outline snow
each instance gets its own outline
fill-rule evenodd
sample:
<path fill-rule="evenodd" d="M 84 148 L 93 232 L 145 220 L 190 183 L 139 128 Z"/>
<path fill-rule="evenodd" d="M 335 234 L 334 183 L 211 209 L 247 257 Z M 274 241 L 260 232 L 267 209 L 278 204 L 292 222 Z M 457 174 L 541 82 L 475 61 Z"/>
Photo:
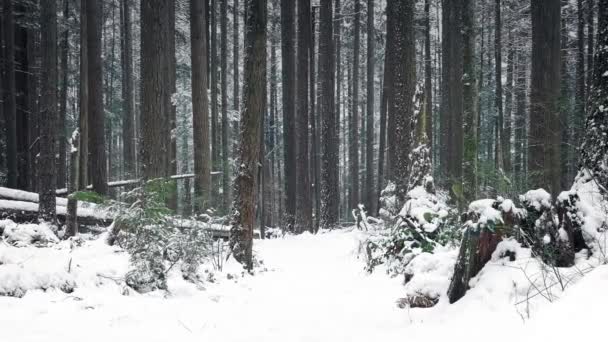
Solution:
<path fill-rule="evenodd" d="M 0 209 L 7 209 L 30 212 L 38 212 L 38 203 L 30 202 L 7 200 L 0 200 Z M 91 217 L 102 220 L 108 219 L 112 216 L 106 211 L 93 205 L 90 207 L 78 207 L 78 217 Z M 56 210 L 58 214 L 65 215 L 67 211 L 67 207 L 65 206 L 57 205 Z"/>
<path fill-rule="evenodd" d="M 35 224 L 17 224 L 10 220 L 0 220 L 0 230 L 2 238 L 8 243 L 17 246 L 26 246 L 35 244 L 41 246 L 48 245 L 59 242 L 58 238 L 53 232 L 47 223 Z"/>
<path fill-rule="evenodd" d="M 408 340 L 441 341 L 451 340 L 486 341 L 489 335 L 495 341 L 530 341 L 547 340 L 545 334 L 553 334 L 559 342 L 563 331 L 604 341 L 606 334 L 604 312 L 608 302 L 605 290 L 608 285 L 608 266 L 600 266 L 564 292 L 555 290 L 556 299 L 552 304 L 539 295 L 525 300 L 534 293 L 526 277 L 534 277 L 539 271 L 539 265 L 526 249 L 513 240 L 502 241 L 491 261 L 471 282 L 471 290 L 457 303 L 449 305 L 445 293 L 457 254 L 456 248 L 437 249 L 434 254 L 422 253 L 407 267 L 416 273 L 405 287 L 399 277 L 391 278 L 382 272 L 366 273 L 358 253 L 359 243 L 366 238 L 366 233 L 352 229 L 347 229 L 254 242 L 254 253 L 262 263 L 253 276 L 246 274 L 231 258 L 222 271 L 207 270 L 208 279 L 201 288 L 183 280 L 176 271 L 168 278 L 169 292 L 154 292 L 142 295 L 125 290 L 122 279 L 128 268 L 128 255 L 119 248 L 105 245 L 103 236 L 93 241 L 86 241 L 79 247 L 71 241 L 63 241 L 50 248 L 14 247 L 0 243 L 0 287 L 15 283 L 28 290 L 22 298 L 0 297 L 0 322 L 3 340 L 12 341 L 227 341 L 379 341 Z M 440 296 L 439 304 L 429 309 L 399 309 L 394 302 L 408 294 L 421 292 Z M 59 287 L 66 282 L 75 287 L 72 293 L 64 293 Z M 592 261 L 581 258 L 576 263 L 581 271 Z M 516 252 L 515 262 L 504 257 L 506 251 Z"/>
<path fill-rule="evenodd" d="M 538 211 L 539 211 L 543 208 L 550 208 L 552 199 L 550 194 L 546 190 L 542 189 L 530 190 L 520 197 L 522 201 L 526 201 L 528 203 Z"/>

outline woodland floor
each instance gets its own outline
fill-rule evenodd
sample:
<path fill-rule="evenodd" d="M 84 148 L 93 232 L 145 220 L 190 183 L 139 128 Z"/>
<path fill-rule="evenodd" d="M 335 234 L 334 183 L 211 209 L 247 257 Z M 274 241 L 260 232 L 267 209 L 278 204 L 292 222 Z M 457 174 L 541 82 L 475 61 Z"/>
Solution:
<path fill-rule="evenodd" d="M 212 284 L 206 283 L 204 292 L 182 282 L 173 284 L 171 295 L 165 298 L 160 294 L 124 296 L 114 288 L 94 287 L 77 289 L 71 294 L 54 291 L 28 293 L 23 299 L 0 297 L 0 335 L 4 341 L 241 341 L 389 341 L 408 340 L 441 341 L 466 339 L 470 341 L 507 340 L 514 341 L 541 340 L 545 330 L 545 323 L 552 324 L 561 337 L 559 319 L 544 320 L 536 323 L 522 320 L 515 310 L 474 300 L 452 305 L 440 302 L 437 307 L 430 309 L 399 309 L 394 302 L 403 295 L 402 279 L 390 278 L 382 271 L 369 275 L 363 269 L 363 262 L 356 257 L 361 231 L 336 231 L 315 235 L 305 235 L 256 242 L 256 255 L 268 269 L 254 275 L 227 279 L 226 275 L 237 265 L 227 265 L 223 273 L 217 275 L 218 281 Z M 599 270 L 591 287 L 604 289 L 603 299 L 595 305 L 607 304 L 608 273 L 606 268 Z M 570 320 L 579 309 L 565 305 L 559 317 Z M 605 338 L 606 329 L 595 325 L 596 330 L 588 337 Z M 588 298 L 576 298 L 575 303 L 583 304 Z M 584 290 L 590 297 L 594 291 Z M 604 320 L 594 315 L 599 322 Z"/>

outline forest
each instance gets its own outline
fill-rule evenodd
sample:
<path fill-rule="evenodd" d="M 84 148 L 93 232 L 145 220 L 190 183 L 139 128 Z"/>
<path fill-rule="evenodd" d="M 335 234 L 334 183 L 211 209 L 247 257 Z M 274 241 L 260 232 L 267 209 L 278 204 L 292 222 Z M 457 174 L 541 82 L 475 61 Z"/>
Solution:
<path fill-rule="evenodd" d="M 0 323 L 15 340 L 75 338 L 89 329 L 100 330 L 99 338 L 166 340 L 242 340 L 248 333 L 232 331 L 231 322 L 245 322 L 253 340 L 363 340 L 427 335 L 429 326 L 450 321 L 451 333 L 482 341 L 485 327 L 471 337 L 464 329 L 473 320 L 502 319 L 516 327 L 508 336 L 520 333 L 533 339 L 535 326 L 590 324 L 588 316 L 565 320 L 591 301 L 608 307 L 608 299 L 599 291 L 608 281 L 608 0 L 0 0 Z M 598 325 L 577 333 L 596 339 L 607 335 Z M 314 334 L 282 316 L 287 313 L 296 321 L 320 328 Z M 57 327 L 69 319 L 80 327 L 66 334 Z M 49 321 L 39 313 L 47 308 L 61 316 Z M 447 331 L 435 331 L 430 340 L 448 339 Z M 201 328 L 196 316 L 211 323 Z"/>

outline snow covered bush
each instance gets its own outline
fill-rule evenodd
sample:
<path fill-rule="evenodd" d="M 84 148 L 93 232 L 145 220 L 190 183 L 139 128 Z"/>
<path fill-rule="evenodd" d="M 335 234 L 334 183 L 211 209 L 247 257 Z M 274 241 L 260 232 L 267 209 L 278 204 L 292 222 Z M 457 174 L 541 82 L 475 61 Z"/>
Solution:
<path fill-rule="evenodd" d="M 113 204 L 116 217 L 111 230 L 119 245 L 129 252 L 132 268 L 126 275 L 126 284 L 139 292 L 147 292 L 159 289 L 163 290 L 167 289 L 167 274 L 175 265 L 180 264 L 182 273 L 185 279 L 197 281 L 196 271 L 199 266 L 209 254 L 211 239 L 204 230 L 206 223 L 193 220 L 186 220 L 187 224 L 173 216 L 171 210 L 166 207 L 167 197 L 173 188 L 172 183 L 160 179 L 147 182 L 145 185 L 134 189 L 125 194 L 123 199 L 133 203 L 128 206 L 122 203 Z"/>
<path fill-rule="evenodd" d="M 372 272 L 377 265 L 384 264 L 387 268 L 387 272 L 393 275 L 403 274 L 404 270 L 413 258 L 422 253 L 432 253 L 436 247 L 449 243 L 454 232 L 451 224 L 457 217 L 446 204 L 444 194 L 429 193 L 426 186 L 418 186 L 407 193 L 407 201 L 401 210 L 396 216 L 395 223 L 390 230 L 381 231 L 371 236 L 365 243 L 366 256 L 367 260 L 366 270 Z"/>
<path fill-rule="evenodd" d="M 42 247 L 48 246 L 59 242 L 59 240 L 51 228 L 47 223 L 35 224 L 18 224 L 10 220 L 0 220 L 0 235 L 5 242 L 17 247 L 23 247 L 33 245 L 33 246 Z"/>

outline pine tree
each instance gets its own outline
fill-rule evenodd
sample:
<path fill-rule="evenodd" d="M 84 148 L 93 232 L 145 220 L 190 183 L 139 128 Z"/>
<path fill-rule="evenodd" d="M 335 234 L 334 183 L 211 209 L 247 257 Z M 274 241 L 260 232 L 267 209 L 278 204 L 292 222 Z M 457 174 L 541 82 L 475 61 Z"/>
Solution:
<path fill-rule="evenodd" d="M 233 256 L 249 270 L 253 269 L 253 257 L 252 253 L 253 237 L 253 230 L 255 222 L 255 195 L 259 158 L 261 133 L 259 128 L 265 108 L 264 83 L 266 79 L 266 0 L 246 0 L 246 16 L 245 33 L 246 39 L 244 63 L 244 85 L 243 89 L 244 103 L 244 109 L 241 117 L 240 146 L 238 161 L 239 169 L 235 181 L 235 196 L 233 202 L 233 213 L 230 243 Z"/>
<path fill-rule="evenodd" d="M 282 87 L 283 123 L 283 144 L 285 176 L 285 206 L 286 224 L 289 226 L 294 224 L 296 209 L 296 167 L 295 124 L 295 14 L 295 8 L 293 0 L 281 0 L 281 45 L 282 67 Z"/>

